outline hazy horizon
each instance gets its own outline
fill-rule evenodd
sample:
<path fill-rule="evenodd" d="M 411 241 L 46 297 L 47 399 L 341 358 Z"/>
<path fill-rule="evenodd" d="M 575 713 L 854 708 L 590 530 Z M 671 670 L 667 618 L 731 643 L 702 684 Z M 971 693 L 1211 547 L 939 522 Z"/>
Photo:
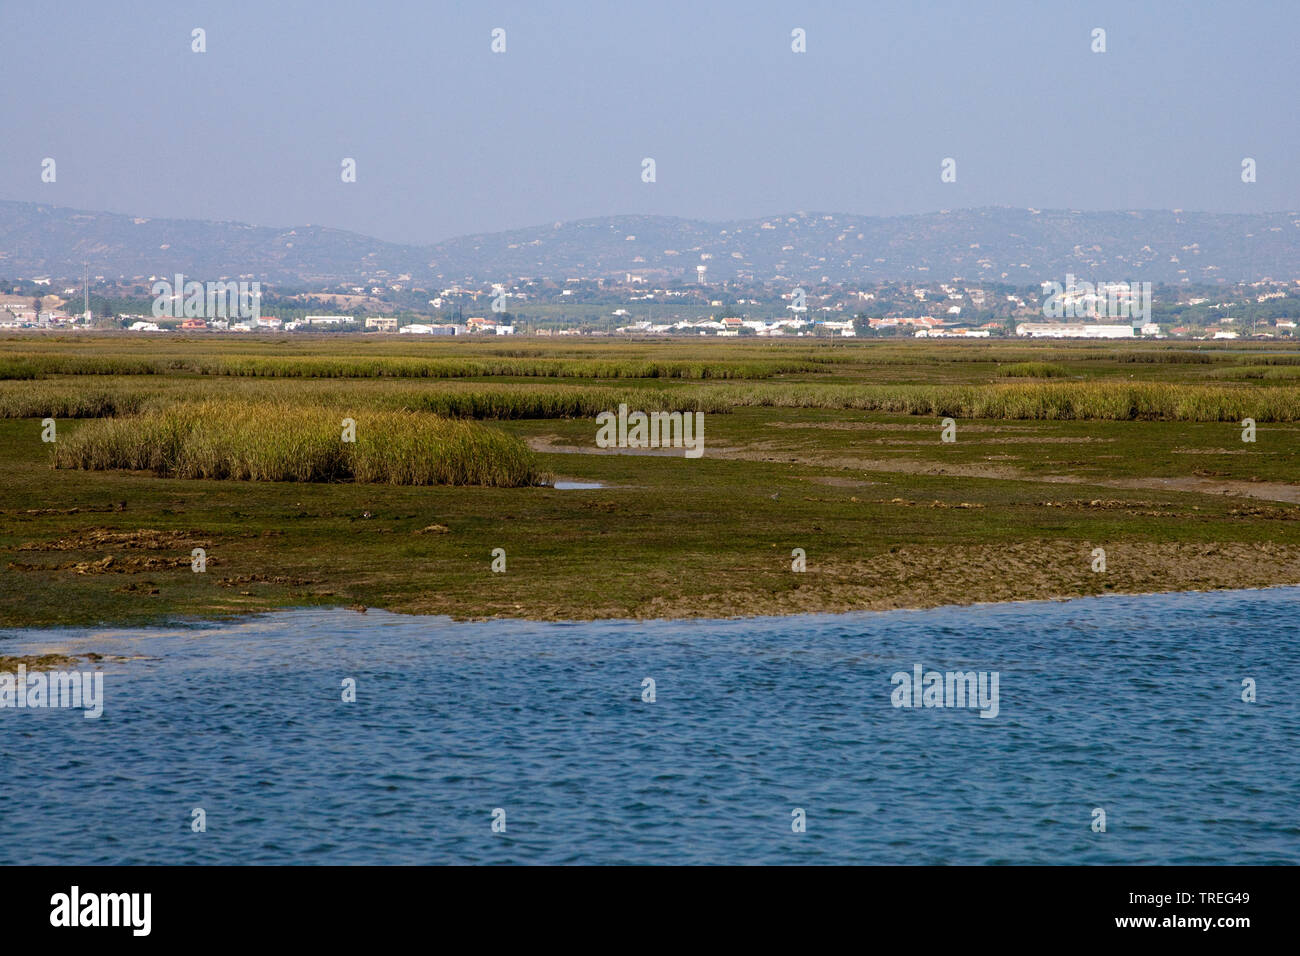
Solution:
<path fill-rule="evenodd" d="M 842 11 L 831 4 L 658 4 L 653 9 L 495 4 L 483 11 L 389 3 L 356 8 L 332 1 L 276 5 L 147 2 L 127 14 L 85 2 L 0 12 L 0 27 L 14 50 L 54 45 L 55 68 L 13 69 L 7 78 L 10 134 L 0 154 L 2 193 L 8 199 L 159 219 L 207 219 L 280 227 L 315 224 L 407 244 L 616 215 L 661 215 L 708 222 L 758 218 L 800 210 L 887 217 L 989 207 L 1111 211 L 1277 212 L 1300 208 L 1300 190 L 1288 170 L 1300 148 L 1295 116 L 1292 43 L 1300 9 L 1267 1 L 1227 10 L 1204 4 L 1067 3 L 1046 10 L 1020 1 L 979 9 L 951 2 Z M 1241 182 L 1242 158 L 1257 160 L 1258 181 Z M 940 163 L 955 158 L 957 182 L 940 182 Z M 191 52 L 191 29 L 206 30 L 206 53 Z M 356 183 L 339 179 L 344 157 L 356 159 Z M 1094 27 L 1106 29 L 1106 53 L 1090 50 Z M 45 156 L 57 160 L 56 182 L 40 180 Z M 506 29 L 506 53 L 490 51 L 495 27 Z M 793 28 L 805 29 L 807 53 L 791 51 Z M 644 157 L 656 160 L 656 182 L 641 182 Z"/>
<path fill-rule="evenodd" d="M 481 233 L 465 233 L 428 242 L 407 242 L 317 222 L 270 223 L 233 219 L 200 219 L 192 217 L 160 216 L 140 216 L 134 212 L 69 206 L 30 200 L 34 204 L 51 206 L 79 213 L 118 215 L 157 221 L 205 222 L 275 229 L 316 228 L 335 229 L 356 234 L 364 238 L 401 245 L 422 246 L 492 234 L 545 228 L 560 224 L 571 225 L 610 219 L 649 217 L 712 225 L 721 225 L 798 216 L 810 218 L 833 215 L 883 219 L 921 218 L 938 215 L 996 210 L 1049 213 L 1095 214 L 1255 215 L 1300 215 L 1300 210 L 1286 209 L 1235 211 L 1196 209 L 1092 209 L 1033 207 L 993 205 L 933 209 L 887 215 L 877 215 L 830 209 L 804 209 L 778 210 L 756 215 L 731 219 L 707 219 L 695 216 L 648 212 L 617 212 L 543 222 L 529 223 Z M 1 197 L 0 202 L 30 202 Z"/>

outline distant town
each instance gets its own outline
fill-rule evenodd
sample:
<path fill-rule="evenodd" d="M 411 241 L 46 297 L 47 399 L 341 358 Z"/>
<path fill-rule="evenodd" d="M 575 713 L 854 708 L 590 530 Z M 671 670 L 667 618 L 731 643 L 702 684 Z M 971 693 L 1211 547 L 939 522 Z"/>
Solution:
<path fill-rule="evenodd" d="M 454 336 L 652 336 L 921 338 L 1112 338 L 1261 339 L 1294 337 L 1300 316 L 1300 280 L 1266 280 L 1229 286 L 1146 285 L 1146 301 L 1139 306 L 1138 282 L 1084 282 L 1061 276 L 1031 287 L 985 282 L 881 282 L 865 288 L 818 281 L 799 287 L 731 281 L 708 285 L 702 269 L 698 282 L 657 282 L 631 273 L 615 278 L 520 279 L 507 284 L 426 289 L 410 282 L 410 276 L 385 277 L 363 284 L 305 289 L 260 287 L 251 305 L 211 295 L 211 287 L 235 286 L 235 280 L 207 282 L 207 295 L 172 289 L 171 277 L 143 276 L 130 279 L 32 277 L 0 282 L 0 329 L 252 334 L 305 333 Z"/>

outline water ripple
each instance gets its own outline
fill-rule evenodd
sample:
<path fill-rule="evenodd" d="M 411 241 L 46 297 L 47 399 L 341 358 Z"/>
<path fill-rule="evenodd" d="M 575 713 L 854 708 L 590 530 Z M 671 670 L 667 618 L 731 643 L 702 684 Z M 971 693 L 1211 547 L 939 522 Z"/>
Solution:
<path fill-rule="evenodd" d="M 1294 696 L 1300 587 L 1257 591 L 1091 598 L 1073 601 L 743 621 L 545 623 L 506 621 L 476 623 L 336 610 L 294 610 L 237 622 L 134 631 L 6 632 L 0 646 L 9 655 L 50 646 L 151 658 L 105 665 L 106 710 L 97 721 L 71 711 L 0 711 L 0 863 L 1089 863 L 1300 863 L 1294 794 L 1300 791 L 1300 709 Z M 1000 713 L 987 720 L 972 709 L 893 708 L 891 674 L 924 669 L 998 671 Z M 356 679 L 358 701 L 341 703 L 341 680 Z M 1240 700 L 1245 676 L 1258 682 L 1258 702 Z M 1089 829 L 1094 807 L 1106 810 L 1107 832 Z M 190 831 L 195 806 L 206 810 L 207 832 Z M 793 809 L 806 811 L 807 833 L 791 832 Z M 656 702 L 641 702 L 645 677 L 655 679 Z M 508 814 L 505 834 L 490 828 L 497 807 Z"/>

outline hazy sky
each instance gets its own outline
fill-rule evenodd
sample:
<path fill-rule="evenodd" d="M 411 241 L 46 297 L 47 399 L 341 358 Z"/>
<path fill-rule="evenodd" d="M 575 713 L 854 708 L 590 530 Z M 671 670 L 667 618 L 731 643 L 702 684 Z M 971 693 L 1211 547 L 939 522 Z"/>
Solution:
<path fill-rule="evenodd" d="M 651 213 L 723 220 L 802 210 L 887 215 L 986 205 L 1078 209 L 1177 208 L 1219 211 L 1275 211 L 1300 209 L 1300 62 L 1295 51 L 1300 2 L 897 2 L 779 3 L 767 2 L 447 3 L 419 0 L 116 3 L 0 0 L 0 33 L 7 53 L 0 95 L 0 197 L 156 217 L 229 219 L 276 226 L 323 224 L 408 243 L 607 214 Z M 1242 184 L 1241 161 L 1249 155 L 1258 163 L 1258 182 Z M 1090 52 L 1092 28 L 1106 29 L 1107 53 Z M 340 182 L 342 158 L 356 159 L 357 183 Z M 207 53 L 191 53 L 191 29 L 206 29 Z M 957 182 L 939 182 L 944 157 L 957 160 Z M 41 183 L 42 158 L 57 160 L 57 182 Z M 806 29 L 807 53 L 791 52 L 791 30 Z M 641 182 L 642 158 L 656 159 L 657 182 Z M 506 53 L 489 50 L 494 27 L 506 29 Z"/>

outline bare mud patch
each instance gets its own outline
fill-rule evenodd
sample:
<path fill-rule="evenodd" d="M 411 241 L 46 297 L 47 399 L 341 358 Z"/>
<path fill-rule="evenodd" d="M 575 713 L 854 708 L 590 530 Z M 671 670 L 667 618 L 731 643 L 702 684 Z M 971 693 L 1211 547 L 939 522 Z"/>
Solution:
<path fill-rule="evenodd" d="M 525 440 L 531 450 L 541 453 L 568 454 L 621 455 L 660 457 L 685 457 L 686 448 L 631 448 L 587 446 L 560 444 L 560 436 L 531 436 Z M 705 443 L 704 457 L 731 457 L 738 449 L 731 447 Z"/>
<path fill-rule="evenodd" d="M 1083 541 L 1062 541 L 1015 544 L 900 548 L 888 553 L 857 560 L 809 555 L 807 572 L 766 579 L 768 587 L 756 586 L 696 595 L 669 594 L 651 599 L 636 610 L 639 618 L 730 617 L 916 608 L 998 602 L 1071 598 L 1109 593 L 1149 593 L 1233 589 L 1300 584 L 1300 547 L 1265 544 L 1114 543 Z M 1090 570 L 1094 547 L 1106 547 L 1107 571 L 1099 574 Z"/>
<path fill-rule="evenodd" d="M 773 455 L 754 445 L 743 448 L 709 445 L 705 457 L 771 462 L 795 463 L 818 467 L 898 474 L 957 477 L 1057 484 L 1074 484 L 1125 489 L 1182 491 L 1205 494 L 1236 496 L 1300 504 L 1300 486 L 1276 482 L 1256 482 L 1193 476 L 1166 478 L 1132 478 L 1118 479 L 1062 474 L 1040 475 L 1003 465 L 962 463 L 939 464 L 909 459 L 889 459 L 824 456 L 813 457 L 796 452 Z M 631 454 L 682 455 L 681 449 L 601 449 L 593 447 L 556 445 L 545 439 L 530 439 L 529 446 L 539 452 L 593 454 Z"/>
<path fill-rule="evenodd" d="M 155 550 L 185 549 L 210 546 L 210 542 L 202 539 L 202 535 L 192 531 L 162 531 L 151 529 L 140 529 L 133 531 L 123 531 L 106 528 L 90 528 L 68 537 L 52 541 L 28 541 L 17 547 L 21 551 L 93 551 L 111 548 Z"/>
<path fill-rule="evenodd" d="M 1031 436 L 999 436 L 981 441 L 964 441 L 965 444 L 982 445 L 1024 444 L 1043 445 L 1048 444 L 1065 445 L 1113 442 L 1117 439 L 1091 436 L 1068 437 L 1058 436 L 1039 437 Z M 880 445 L 919 446 L 939 444 L 941 439 L 936 437 L 929 440 L 878 438 L 866 443 Z M 963 429 L 963 437 L 971 429 Z"/>
<path fill-rule="evenodd" d="M 1116 487 L 1186 491 L 1209 494 L 1244 497 L 1300 504 L 1300 486 L 1274 482 L 1257 482 L 1194 477 L 1150 478 L 1128 479 L 1123 482 L 1098 482 Z"/>
<path fill-rule="evenodd" d="M 55 564 L 40 564 L 17 562 L 9 562 L 6 569 L 15 571 L 44 572 L 69 570 L 79 574 L 95 575 L 112 573 L 131 574 L 143 572 L 168 570 L 176 568 L 191 568 L 191 556 L 169 558 L 159 557 L 119 557 L 110 555 L 97 560 L 63 562 Z M 209 566 L 220 563 L 212 557 L 206 560 Z"/>
<path fill-rule="evenodd" d="M 932 432 L 937 428 L 940 420 L 937 415 L 933 420 L 923 419 L 913 423 L 849 421 L 837 422 L 813 422 L 799 421 L 766 423 L 768 427 L 783 429 L 804 429 L 842 431 L 875 431 Z M 961 427 L 963 434 L 972 433 L 1015 431 L 1034 431 L 1034 426 L 1007 424 L 988 424 L 962 422 Z"/>
<path fill-rule="evenodd" d="M 835 476 L 806 476 L 802 480 L 833 487 L 852 488 L 868 487 L 879 483 L 866 480 Z"/>

